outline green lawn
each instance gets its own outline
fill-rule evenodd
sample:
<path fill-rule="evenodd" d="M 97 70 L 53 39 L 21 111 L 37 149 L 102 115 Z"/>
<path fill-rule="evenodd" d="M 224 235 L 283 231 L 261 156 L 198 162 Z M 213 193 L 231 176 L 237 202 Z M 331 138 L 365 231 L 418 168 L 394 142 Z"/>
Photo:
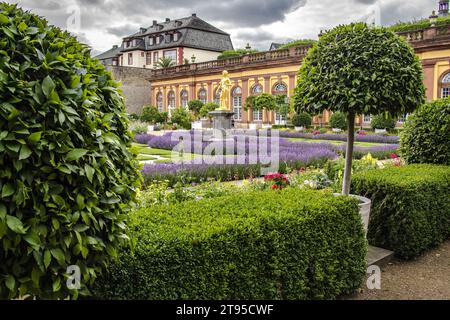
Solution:
<path fill-rule="evenodd" d="M 195 154 L 185 153 L 182 157 L 178 155 L 174 156 L 172 155 L 172 151 L 170 150 L 151 148 L 144 144 L 133 143 L 132 148 L 137 151 L 139 161 L 145 161 L 152 160 L 156 163 L 170 163 L 174 161 L 179 161 L 183 160 L 188 161 L 200 156 Z"/>
<path fill-rule="evenodd" d="M 345 143 L 344 141 L 326 140 L 315 139 L 301 138 L 289 138 L 288 140 L 292 141 L 293 142 L 300 142 L 319 143 L 327 143 L 331 144 L 340 145 Z M 355 142 L 354 144 L 355 146 L 368 147 L 378 146 L 381 144 L 379 143 L 359 142 Z"/>

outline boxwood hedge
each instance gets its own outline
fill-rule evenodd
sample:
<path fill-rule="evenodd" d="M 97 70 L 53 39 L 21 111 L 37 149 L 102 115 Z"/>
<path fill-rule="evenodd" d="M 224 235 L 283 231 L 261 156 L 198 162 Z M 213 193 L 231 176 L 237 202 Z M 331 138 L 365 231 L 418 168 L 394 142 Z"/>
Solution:
<path fill-rule="evenodd" d="M 118 261 L 110 267 L 108 273 L 95 283 L 94 293 L 97 298 L 116 299 L 328 299 L 357 289 L 365 273 L 365 257 L 367 248 L 357 204 L 353 199 L 346 197 L 335 197 L 331 193 L 291 190 L 267 192 L 261 191 L 244 194 L 239 197 L 228 196 L 198 201 L 189 201 L 177 205 L 156 207 L 138 210 L 132 217 L 131 234 L 134 244 L 133 249 L 126 248 L 121 251 Z"/>
<path fill-rule="evenodd" d="M 388 168 L 381 170 L 374 170 L 357 174 L 353 181 L 353 188 L 356 193 L 372 198 L 373 203 L 368 234 L 369 242 L 374 245 L 393 250 L 399 257 L 407 259 L 415 257 L 419 255 L 429 248 L 442 242 L 450 236 L 450 167 L 444 166 L 422 164 Z"/>

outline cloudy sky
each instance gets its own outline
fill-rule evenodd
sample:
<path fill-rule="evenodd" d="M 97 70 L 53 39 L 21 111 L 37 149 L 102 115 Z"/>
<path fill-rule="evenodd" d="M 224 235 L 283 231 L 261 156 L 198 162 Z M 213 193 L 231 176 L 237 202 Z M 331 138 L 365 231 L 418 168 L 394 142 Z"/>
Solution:
<path fill-rule="evenodd" d="M 153 20 L 163 21 L 166 17 L 173 19 L 186 17 L 195 12 L 199 17 L 231 34 L 235 48 L 244 47 L 248 42 L 254 49 L 267 50 L 272 42 L 285 42 L 295 39 L 316 38 L 319 31 L 333 26 L 358 20 L 374 21 L 387 25 L 400 21 L 407 21 L 429 16 L 432 10 L 437 10 L 438 0 L 295 0 L 225 0 L 221 1 L 189 0 L 16 0 L 9 0 L 45 17 L 53 24 L 77 34 L 80 40 L 90 45 L 93 49 L 95 54 L 109 49 L 114 44 L 120 44 L 122 37 L 134 33 L 141 27 L 149 27 Z"/>

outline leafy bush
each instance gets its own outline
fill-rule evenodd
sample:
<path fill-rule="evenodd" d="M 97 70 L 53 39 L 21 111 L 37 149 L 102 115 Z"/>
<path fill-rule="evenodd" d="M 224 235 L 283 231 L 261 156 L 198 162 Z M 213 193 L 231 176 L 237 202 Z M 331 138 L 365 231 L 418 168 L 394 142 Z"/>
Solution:
<path fill-rule="evenodd" d="M 192 115 L 186 110 L 182 108 L 178 108 L 173 111 L 171 118 L 171 122 L 185 129 L 191 129 L 192 120 Z"/>
<path fill-rule="evenodd" d="M 152 106 L 147 106 L 143 108 L 142 114 L 140 118 L 141 121 L 150 123 L 154 124 L 159 123 L 163 123 L 167 122 L 168 117 L 168 113 L 166 112 L 160 112 L 156 107 Z"/>
<path fill-rule="evenodd" d="M 373 117 L 372 122 L 371 120 L 371 125 L 374 130 L 377 129 L 384 129 L 391 130 L 395 128 L 396 124 L 396 120 L 390 116 L 387 116 L 383 114 L 381 114 Z"/>
<path fill-rule="evenodd" d="M 317 41 L 312 39 L 304 39 L 300 40 L 295 40 L 285 44 L 279 47 L 278 50 L 285 49 L 293 47 L 302 46 L 310 46 L 314 45 Z"/>
<path fill-rule="evenodd" d="M 209 112 L 211 112 L 219 108 L 220 107 L 218 104 L 214 103 L 208 103 L 201 107 L 201 108 L 199 112 L 200 117 L 204 118 L 209 117 L 210 117 Z"/>
<path fill-rule="evenodd" d="M 237 50 L 228 50 L 221 53 L 217 58 L 218 60 L 222 60 L 230 58 L 239 57 L 248 54 L 256 53 L 259 51 L 257 50 L 239 49 L 235 49 Z"/>
<path fill-rule="evenodd" d="M 333 128 L 344 130 L 347 129 L 347 117 L 344 113 L 340 112 L 336 112 L 331 115 L 329 123 L 330 127 Z"/>
<path fill-rule="evenodd" d="M 373 202 L 368 235 L 369 242 L 374 245 L 393 250 L 399 257 L 407 259 L 417 257 L 426 250 L 446 240 L 450 235 L 450 166 L 426 165 L 422 164 L 388 168 L 379 170 L 373 170 L 358 174 L 354 178 L 353 188 L 356 193 L 371 198 Z"/>
<path fill-rule="evenodd" d="M 136 121 L 131 121 L 129 125 L 129 130 L 134 134 L 146 134 L 148 130 L 148 125 L 146 122 Z"/>
<path fill-rule="evenodd" d="M 123 100 L 112 77 L 98 61 L 91 58 L 89 47 L 81 44 L 68 33 L 50 25 L 42 18 L 5 3 L 0 3 L 0 22 L 1 28 L 0 57 L 0 186 L 1 190 L 0 213 L 0 298 L 9 299 L 29 294 L 38 298 L 56 298 L 77 297 L 78 293 L 85 294 L 87 284 L 91 284 L 104 267 L 116 253 L 116 249 L 121 239 L 126 238 L 124 233 L 129 205 L 135 200 L 135 190 L 139 182 L 138 164 L 128 150 L 131 140 Z M 71 290 L 66 286 L 67 268 L 71 265 L 79 266 L 81 273 L 81 291 Z"/>
<path fill-rule="evenodd" d="M 304 112 L 300 112 L 302 113 L 295 114 L 292 118 L 292 124 L 297 127 L 303 127 L 308 128 L 310 125 L 311 127 L 312 119 L 312 118 L 308 113 Z"/>
<path fill-rule="evenodd" d="M 97 282 L 94 291 L 97 298 L 146 299 L 331 299 L 345 293 L 349 293 L 358 288 L 365 273 L 366 243 L 356 201 L 347 197 L 337 197 L 321 191 L 299 191 L 292 188 L 281 191 L 261 191 L 198 201 L 189 201 L 170 206 L 163 206 L 140 209 L 133 217 L 131 235 L 135 246 L 133 250 L 124 249 L 116 263 L 102 280 Z"/>
<path fill-rule="evenodd" d="M 198 100 L 193 100 L 188 102 L 188 109 L 193 113 L 196 115 L 198 115 L 201 109 L 204 105 L 204 103 L 202 101 Z"/>
<path fill-rule="evenodd" d="M 403 158 L 409 163 L 429 163 L 450 165 L 450 98 L 446 98 L 440 100 L 428 103 L 422 106 L 408 118 L 402 133 L 401 152 Z"/>

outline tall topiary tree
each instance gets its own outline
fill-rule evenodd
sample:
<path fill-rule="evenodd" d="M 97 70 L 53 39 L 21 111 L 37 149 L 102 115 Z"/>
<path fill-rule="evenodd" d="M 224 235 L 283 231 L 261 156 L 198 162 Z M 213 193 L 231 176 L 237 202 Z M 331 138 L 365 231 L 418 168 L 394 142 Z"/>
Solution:
<path fill-rule="evenodd" d="M 119 93 L 116 83 L 100 63 L 90 57 L 90 48 L 79 43 L 68 33 L 50 25 L 42 18 L 5 3 L 0 3 L 0 258 L 0 298 L 13 298 L 29 295 L 39 298 L 56 298 L 77 297 L 79 293 L 87 293 L 87 287 L 116 253 L 116 249 L 122 240 L 127 238 L 125 232 L 128 209 L 135 199 L 135 190 L 140 181 L 136 160 L 128 150 L 131 140 L 123 99 Z M 77 266 L 81 274 L 80 290 L 76 290 L 77 282 L 68 282 L 75 287 L 66 287 L 67 271 L 77 278 Z"/>
<path fill-rule="evenodd" d="M 370 27 L 363 23 L 357 23 L 337 27 L 323 35 L 309 52 L 299 72 L 299 78 L 295 93 L 295 106 L 298 111 L 305 111 L 316 115 L 327 109 L 346 113 L 348 121 L 348 140 L 346 154 L 346 162 L 343 186 L 343 194 L 350 194 L 351 169 L 353 153 L 355 116 L 364 113 L 376 115 L 385 112 L 389 113 L 395 116 L 412 111 L 424 102 L 424 92 L 422 67 L 419 60 L 408 43 L 387 29 Z"/>

